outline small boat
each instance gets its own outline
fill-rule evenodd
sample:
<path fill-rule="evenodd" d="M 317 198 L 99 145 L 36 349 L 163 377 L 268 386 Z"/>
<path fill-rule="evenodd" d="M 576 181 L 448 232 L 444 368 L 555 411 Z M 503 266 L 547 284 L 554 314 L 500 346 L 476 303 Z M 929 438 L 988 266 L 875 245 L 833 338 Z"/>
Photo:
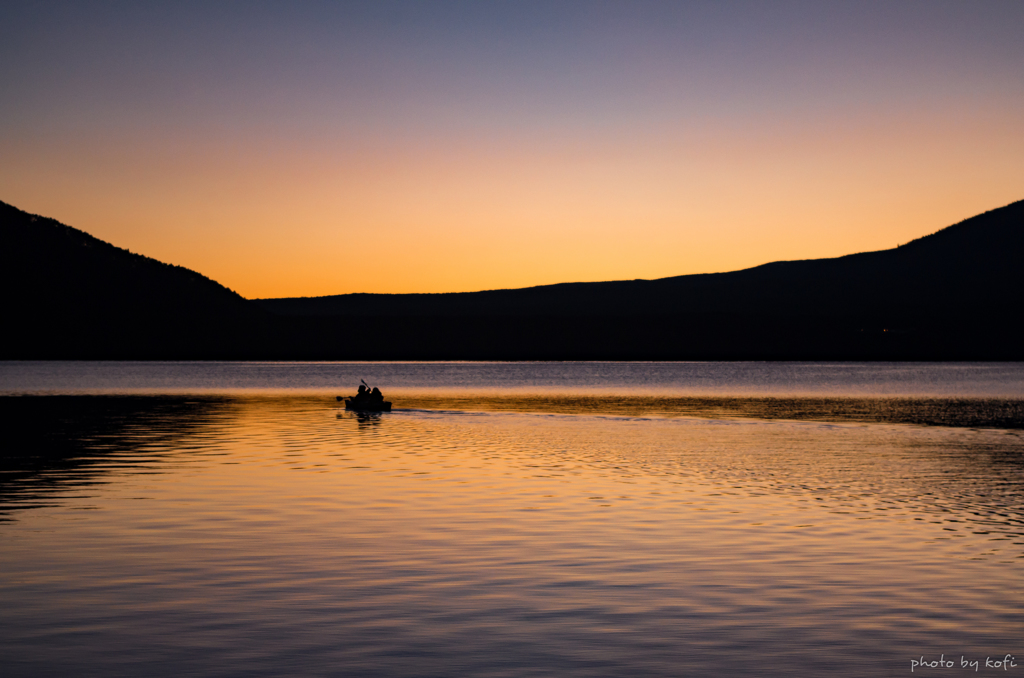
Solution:
<path fill-rule="evenodd" d="M 383 396 L 379 390 L 375 388 L 371 390 L 364 380 L 361 381 L 357 395 L 349 397 L 337 396 L 337 401 L 344 401 L 346 410 L 360 411 L 365 412 L 390 412 L 392 407 L 392 402 L 383 400 Z"/>
<path fill-rule="evenodd" d="M 393 404 L 389 401 L 383 401 L 371 402 L 370 399 L 353 397 L 345 398 L 338 396 L 336 400 L 340 401 L 344 400 L 346 410 L 373 412 L 390 412 Z"/>

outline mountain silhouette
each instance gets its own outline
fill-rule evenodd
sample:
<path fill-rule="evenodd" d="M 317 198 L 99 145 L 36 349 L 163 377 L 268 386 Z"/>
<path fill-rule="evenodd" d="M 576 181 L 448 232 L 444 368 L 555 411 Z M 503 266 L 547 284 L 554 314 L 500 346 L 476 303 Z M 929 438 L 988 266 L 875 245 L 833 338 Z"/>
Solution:
<path fill-rule="evenodd" d="M 561 284 L 518 289 L 446 294 L 354 294 L 313 298 L 267 299 L 255 302 L 273 313 L 307 323 L 312 334 L 342 336 L 346 327 L 360 327 L 361 350 L 350 355 L 368 358 L 465 359 L 865 359 L 879 360 L 1024 359 L 1024 323 L 1019 312 L 1024 274 L 1024 200 L 984 213 L 894 249 L 826 259 L 776 262 L 740 271 L 645 280 Z"/>
<path fill-rule="evenodd" d="M 236 293 L 194 271 L 129 252 L 52 219 L 32 215 L 0 201 L 0 269 L 7 329 L 0 341 L 0 355 L 9 358 L 89 358 L 208 357 L 233 351 L 238 334 L 266 314 Z"/>
<path fill-rule="evenodd" d="M 370 316 L 551 315 L 563 316 L 707 313 L 747 314 L 756 313 L 812 314 L 827 317 L 849 317 L 851 313 L 868 315 L 879 320 L 890 315 L 895 320 L 910 314 L 934 313 L 971 314 L 981 309 L 1009 311 L 1024 288 L 1024 200 L 977 216 L 897 248 L 827 259 L 774 262 L 736 272 L 679 276 L 653 280 L 558 284 L 517 289 L 441 294 L 354 294 L 309 298 L 257 299 L 258 304 L 279 315 L 306 316 L 366 315 Z"/>
<path fill-rule="evenodd" d="M 799 359 L 1024 360 L 1024 326 L 1019 309 L 1024 279 L 1024 205 L 1022 201 L 977 216 L 897 248 L 828 259 L 776 262 L 740 271 L 645 280 L 560 284 L 518 289 L 442 294 L 351 294 L 326 297 L 248 300 L 198 273 L 128 252 L 51 219 L 34 216 L 0 202 L 1 265 L 10 330 L 0 339 L 1 358 L 444 359 L 552 360 L 721 359 Z"/>

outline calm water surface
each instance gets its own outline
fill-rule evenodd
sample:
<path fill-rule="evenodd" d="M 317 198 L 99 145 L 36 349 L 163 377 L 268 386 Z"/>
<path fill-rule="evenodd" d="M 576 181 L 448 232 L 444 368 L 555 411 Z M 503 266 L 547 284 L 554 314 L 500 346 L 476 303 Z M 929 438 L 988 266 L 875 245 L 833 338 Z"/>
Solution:
<path fill-rule="evenodd" d="M 0 479 L 0 659 L 3 675 L 646 676 L 869 676 L 961 674 L 960 659 L 980 660 L 979 674 L 1024 673 L 1024 609 L 1024 365 L 681 363 L 478 364 L 0 363 L 0 405 L 6 440 Z M 340 408 L 333 394 L 351 390 L 361 377 L 381 386 L 397 408 L 390 414 L 359 417 Z M 910 669 L 920 656 L 956 658 L 956 669 Z M 1008 654 L 1019 667 L 985 669 L 985 659 Z"/>

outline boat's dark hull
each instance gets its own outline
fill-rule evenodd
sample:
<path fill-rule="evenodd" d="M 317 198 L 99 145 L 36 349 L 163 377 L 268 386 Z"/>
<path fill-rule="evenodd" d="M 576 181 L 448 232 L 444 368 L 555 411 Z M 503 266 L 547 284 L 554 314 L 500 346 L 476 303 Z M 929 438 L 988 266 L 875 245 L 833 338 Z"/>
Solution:
<path fill-rule="evenodd" d="M 364 403 L 356 402 L 352 399 L 345 399 L 345 409 L 348 410 L 370 412 L 390 412 L 392 408 L 392 403 L 389 401 L 374 403 Z"/>

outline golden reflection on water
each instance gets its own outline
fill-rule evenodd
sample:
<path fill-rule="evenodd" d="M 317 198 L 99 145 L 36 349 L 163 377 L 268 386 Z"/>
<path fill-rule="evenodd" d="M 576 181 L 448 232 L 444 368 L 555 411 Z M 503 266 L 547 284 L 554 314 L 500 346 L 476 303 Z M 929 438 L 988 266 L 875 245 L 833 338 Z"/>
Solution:
<path fill-rule="evenodd" d="M 913 426 L 853 420 L 835 422 L 655 415 L 573 403 L 467 402 L 411 402 L 391 414 L 356 415 L 321 397 L 206 398 L 36 399 L 25 406 L 44 420 L 54 411 L 53 436 L 26 436 L 18 445 L 39 445 L 0 486 L 7 522 L 0 524 L 0 593 L 6 602 L 0 620 L 11 632 L 0 644 L 0 656 L 19 676 L 47 670 L 218 674 L 342 673 L 348 675 L 881 675 L 902 672 L 918 654 L 998 654 L 1019 651 L 1021 563 L 1024 556 L 1023 447 L 1019 430 Z M 95 408 L 76 425 L 72 415 L 82 407 Z"/>

